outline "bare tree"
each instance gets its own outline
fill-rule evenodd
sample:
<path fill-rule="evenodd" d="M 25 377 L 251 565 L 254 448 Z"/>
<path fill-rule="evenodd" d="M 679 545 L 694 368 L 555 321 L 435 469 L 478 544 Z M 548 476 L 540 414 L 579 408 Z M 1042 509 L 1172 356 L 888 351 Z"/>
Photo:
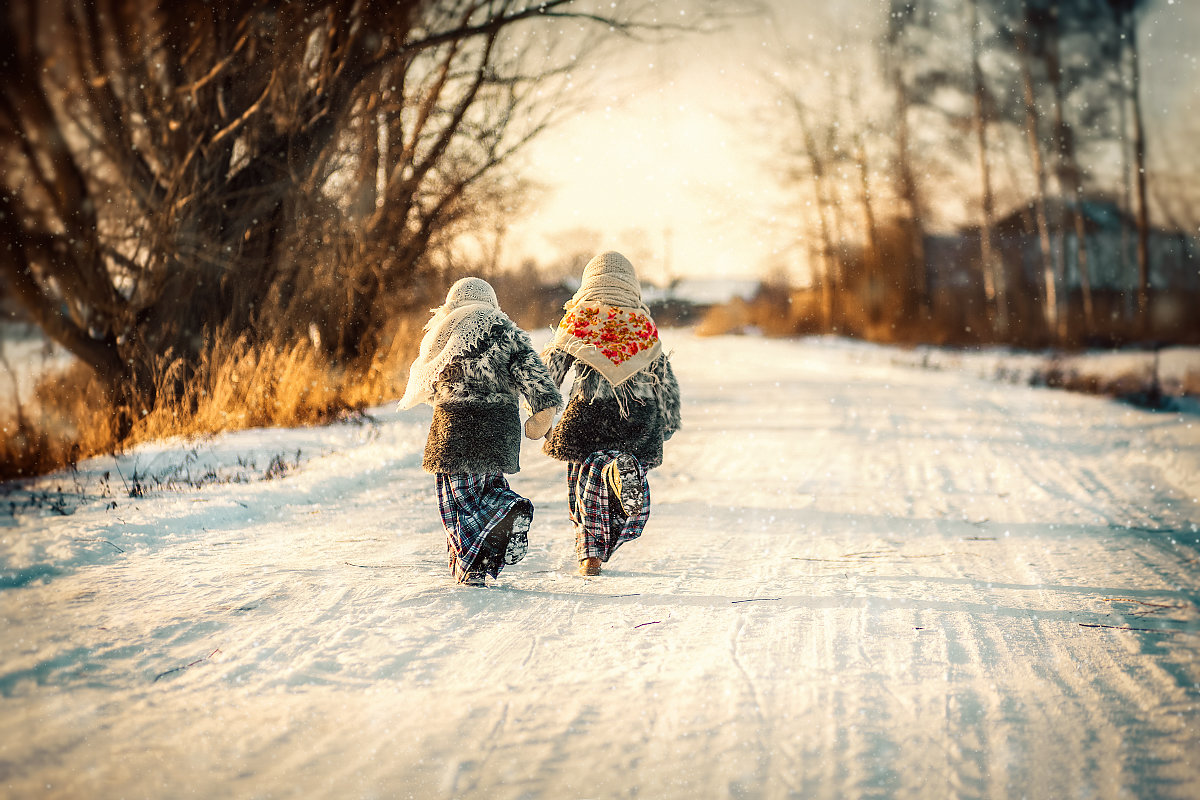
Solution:
<path fill-rule="evenodd" d="M 980 256 L 986 299 L 994 309 L 994 330 L 1003 337 L 1008 327 L 1007 278 L 1002 260 L 998 258 L 994 250 L 992 238 L 995 221 L 994 198 L 991 169 L 988 154 L 988 132 L 992 116 L 992 98 L 984 79 L 981 61 L 980 25 L 977 0 L 966 0 L 969 15 L 968 24 L 971 43 L 971 84 L 973 103 L 973 126 L 976 139 L 981 187 Z"/>
<path fill-rule="evenodd" d="M 1041 25 L 1042 9 L 1022 0 L 1019 17 L 1013 24 L 1011 33 L 1019 61 L 1026 141 L 1035 184 L 1033 204 L 1043 271 L 1043 308 L 1048 334 L 1062 341 L 1064 333 L 1062 328 L 1063 318 L 1059 302 L 1059 287 L 1061 283 L 1061 252 L 1052 248 L 1049 217 L 1047 210 L 1047 175 L 1042 151 L 1041 118 L 1038 102 L 1038 82 L 1034 75 L 1034 64 L 1037 58 L 1034 48 L 1040 40 L 1035 37 Z"/>
<path fill-rule="evenodd" d="M 1065 17 L 1061 5 L 1050 5 L 1046 11 L 1043 33 L 1046 42 L 1043 51 L 1048 84 L 1051 90 L 1053 117 L 1055 172 L 1059 198 L 1072 198 L 1071 211 L 1075 236 L 1075 263 L 1080 282 L 1084 314 L 1085 333 L 1090 333 L 1096 324 L 1090 277 L 1081 168 L 1078 161 L 1074 127 L 1066 120 L 1066 101 L 1069 89 L 1062 63 L 1062 40 L 1067 31 L 1066 22 L 1089 16 L 1090 4 L 1085 1 L 1082 5 L 1068 6 Z M 1064 234 L 1060 240 L 1060 260 L 1064 260 L 1067 238 Z"/>
<path fill-rule="evenodd" d="M 1148 330 L 1150 322 L 1149 277 L 1149 207 L 1146 180 L 1146 141 L 1141 101 L 1141 84 L 1140 53 L 1137 41 L 1137 9 L 1146 4 L 1137 0 L 1108 0 L 1124 47 L 1121 52 L 1122 63 L 1128 63 L 1128 97 L 1126 103 L 1132 115 L 1133 186 L 1136 195 L 1137 259 L 1138 271 L 1137 310 L 1140 323 L 1144 331 Z"/>
<path fill-rule="evenodd" d="M 812 196 L 815 202 L 813 213 L 818 223 L 820 247 L 820 267 L 817 280 L 820 289 L 823 324 L 826 329 L 833 328 L 835 313 L 834 305 L 838 279 L 838 262 L 833 233 L 834 224 L 829 219 L 837 202 L 835 195 L 829 184 L 828 153 L 819 142 L 817 134 L 810 120 L 810 112 L 799 95 L 789 92 L 788 97 L 801 140 L 799 155 L 803 160 L 803 167 L 797 166 L 789 176 L 790 181 L 801 177 L 805 168 L 812 185 Z"/>
<path fill-rule="evenodd" d="M 911 263 L 914 269 L 915 289 L 919 309 L 927 314 L 929 308 L 929 295 L 925 266 L 923 209 L 919 187 L 914 167 L 909 119 L 912 100 L 909 84 L 903 71 L 910 58 L 908 39 L 912 27 L 928 24 L 928 9 L 916 0 L 891 0 L 889 17 L 885 33 L 885 70 L 887 82 L 894 92 L 895 171 L 899 194 L 907 207 L 912 230 L 910 235 Z"/>
<path fill-rule="evenodd" d="M 595 12 L 569 0 L 460 0 L 456 2 L 339 0 L 292 3 L 246 0 L 217 4 L 183 0 L 15 0 L 0 10 L 0 52 L 6 53 L 0 98 L 0 266 L 15 294 L 49 335 L 94 368 L 128 418 L 155 404 L 155 386 L 169 370 L 183 381 L 215 337 L 228 330 L 256 342 L 306 335 L 311 323 L 330 328 L 322 338 L 333 358 L 351 363 L 370 356 L 390 313 L 416 296 L 423 269 L 479 212 L 502 211 L 511 157 L 554 120 L 554 81 L 585 59 L 597 38 L 683 30 L 634 13 L 626 2 Z M 540 42 L 529 35 L 533 25 L 548 33 Z"/>

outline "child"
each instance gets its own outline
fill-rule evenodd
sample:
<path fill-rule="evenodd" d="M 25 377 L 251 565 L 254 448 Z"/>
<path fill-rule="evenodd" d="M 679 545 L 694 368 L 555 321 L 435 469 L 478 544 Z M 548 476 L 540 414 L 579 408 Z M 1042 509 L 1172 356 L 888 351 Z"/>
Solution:
<path fill-rule="evenodd" d="M 447 531 L 450 570 L 456 581 L 473 586 L 484 586 L 486 574 L 496 578 L 504 564 L 514 564 L 524 557 L 534 509 L 531 502 L 512 491 L 503 473 L 518 473 L 521 429 L 518 408 L 518 393 L 525 396 L 532 411 L 552 416 L 563 400 L 527 336 L 500 310 L 494 289 L 481 278 L 462 278 L 450 288 L 444 304 L 432 312 L 400 406 L 407 409 L 425 401 L 434 407 L 434 413 L 424 453 L 423 469 L 436 475 L 441 518 Z"/>
<path fill-rule="evenodd" d="M 662 464 L 664 443 L 680 426 L 680 390 L 667 356 L 662 351 L 655 324 L 641 297 L 640 285 L 631 263 L 622 254 L 607 250 L 586 264 L 579 290 L 567 304 L 555 336 L 543 353 L 556 386 L 561 385 L 572 364 L 576 373 L 568 406 L 542 448 L 548 455 L 567 462 L 569 515 L 576 529 L 576 551 L 581 575 L 597 575 L 619 545 L 641 536 L 651 508 L 646 471 Z M 527 431 L 536 439 L 548 426 L 552 412 L 531 419 Z"/>

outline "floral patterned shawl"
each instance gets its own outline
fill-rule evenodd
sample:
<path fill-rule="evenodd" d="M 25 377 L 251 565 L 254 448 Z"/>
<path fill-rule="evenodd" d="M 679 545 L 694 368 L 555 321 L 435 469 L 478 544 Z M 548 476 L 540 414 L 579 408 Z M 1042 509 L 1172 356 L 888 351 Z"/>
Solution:
<path fill-rule="evenodd" d="M 649 314 L 641 310 L 598 303 L 569 304 L 550 346 L 575 356 L 595 369 L 615 388 L 651 364 L 662 352 L 657 329 Z"/>
<path fill-rule="evenodd" d="M 615 388 L 650 365 L 663 352 L 657 329 L 646 306 L 641 301 L 640 290 L 631 263 L 617 252 L 609 251 L 599 255 L 585 267 L 582 285 L 574 297 L 564 307 L 566 313 L 560 322 L 554 338 L 546 349 L 546 353 L 557 349 L 575 356 L 595 369 Z"/>

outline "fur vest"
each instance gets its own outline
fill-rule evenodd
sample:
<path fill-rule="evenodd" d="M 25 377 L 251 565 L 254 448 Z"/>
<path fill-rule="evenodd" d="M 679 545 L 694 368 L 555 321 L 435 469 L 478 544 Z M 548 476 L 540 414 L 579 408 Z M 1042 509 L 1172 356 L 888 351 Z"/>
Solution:
<path fill-rule="evenodd" d="M 494 474 L 518 472 L 522 430 L 517 401 L 523 395 L 533 413 L 562 405 L 562 397 L 526 334 L 507 319 L 497 323 L 477 345 L 454 359 L 442 370 L 434 385 L 434 413 L 425 449 L 423 467 L 429 473 L 471 473 Z"/>
<path fill-rule="evenodd" d="M 647 367 L 623 383 L 617 390 L 595 370 L 566 353 L 555 349 L 549 357 L 549 373 L 556 386 L 561 384 L 571 366 L 575 367 L 576 374 L 567 408 L 550 433 L 543 447 L 545 453 L 558 460 L 582 462 L 594 451 L 612 449 L 634 454 L 647 470 L 660 466 L 663 460 L 663 444 L 680 426 L 680 394 L 678 384 L 666 354 L 660 355 Z"/>

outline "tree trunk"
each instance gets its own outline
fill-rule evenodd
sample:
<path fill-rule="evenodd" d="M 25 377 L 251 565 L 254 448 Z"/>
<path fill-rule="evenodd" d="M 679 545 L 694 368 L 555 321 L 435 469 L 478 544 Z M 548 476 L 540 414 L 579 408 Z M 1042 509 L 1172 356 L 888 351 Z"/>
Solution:
<path fill-rule="evenodd" d="M 1138 285 L 1137 300 L 1139 323 L 1143 336 L 1149 336 L 1152 330 L 1149 291 L 1149 218 L 1146 179 L 1146 151 L 1144 125 L 1140 96 L 1140 56 L 1137 44 L 1137 24 L 1135 14 L 1131 11 L 1125 15 L 1126 41 L 1130 51 L 1131 79 L 1130 93 L 1134 127 L 1134 138 L 1135 182 L 1137 201 L 1137 241 Z"/>
<path fill-rule="evenodd" d="M 1055 139 L 1055 170 L 1060 198 L 1071 197 L 1073 226 L 1076 238 L 1075 263 L 1079 277 L 1084 315 L 1085 332 L 1090 333 L 1093 328 L 1094 319 L 1087 251 L 1080 167 L 1076 158 L 1073 130 L 1066 120 L 1063 79 L 1060 54 L 1061 30 L 1059 13 L 1053 5 L 1050 9 L 1050 27 L 1045 56 L 1048 81 L 1052 90 Z M 1064 266 L 1068 238 L 1064 229 L 1061 240 L 1059 260 Z M 1065 269 L 1059 272 L 1066 288 Z"/>
<path fill-rule="evenodd" d="M 1090 335 L 1095 329 L 1095 321 L 1094 304 L 1090 279 L 1089 250 L 1087 240 L 1087 233 L 1083 208 L 1084 201 L 1081 188 L 1077 185 L 1074 192 L 1075 204 L 1074 225 L 1077 245 L 1076 256 L 1076 263 L 1080 278 L 1084 315 L 1084 324 L 1085 334 Z"/>
<path fill-rule="evenodd" d="M 141 354 L 140 342 L 127 341 L 121 346 L 114 337 L 94 338 L 64 315 L 63 306 L 45 294 L 27 258 L 28 247 L 0 249 L 0 265 L 16 298 L 47 337 L 56 342 L 90 368 L 104 389 L 105 400 L 110 403 L 116 416 L 116 438 L 121 441 L 128 435 L 134 421 L 155 405 L 156 387 L 149 368 L 149 360 Z M 9 203 L 0 203 L 0 239 L 14 241 L 17 234 L 16 217 L 7 211 Z M 47 259 L 53 258 L 53 254 L 44 254 Z"/>
<path fill-rule="evenodd" d="M 1118 107 L 1119 112 L 1120 159 L 1122 199 L 1123 212 L 1120 216 L 1120 234 L 1118 254 L 1118 273 L 1122 289 L 1124 318 L 1128 320 L 1135 316 L 1137 293 L 1128 291 L 1126 279 L 1130 272 L 1129 259 L 1130 230 L 1128 220 L 1133 211 L 1133 182 L 1131 170 L 1129 131 L 1129 86 L 1126 79 L 1128 56 L 1128 48 L 1124 36 L 1126 28 L 1124 17 L 1125 13 L 1120 4 L 1114 4 L 1114 12 L 1117 23 L 1114 27 L 1116 32 L 1118 59 L 1117 69 L 1120 86 Z"/>
<path fill-rule="evenodd" d="M 980 247 L 981 265 L 987 301 L 994 307 L 993 331 L 1001 338 L 1008 332 L 1008 317 L 1007 280 L 1003 262 L 995 256 L 992 239 L 994 225 L 994 200 L 988 152 L 987 134 L 990 117 L 986 92 L 980 61 L 979 26 L 977 0 L 968 0 L 972 58 L 972 74 L 974 105 L 974 122 L 982 191 L 981 203 L 982 217 L 980 228 Z"/>
<path fill-rule="evenodd" d="M 822 273 L 820 277 L 822 308 L 822 318 L 823 330 L 828 331 L 833 328 L 833 297 L 836 279 L 834 247 L 829 223 L 827 219 L 827 209 L 828 203 L 824 164 L 812 129 L 807 116 L 807 112 L 798 97 L 792 97 L 792 103 L 801 131 L 812 177 L 822 248 Z"/>
<path fill-rule="evenodd" d="M 879 323 L 882 313 L 881 301 L 882 297 L 877 224 L 870 190 L 869 167 L 867 152 L 860 129 L 856 128 L 855 143 L 859 182 L 859 201 L 863 211 L 866 234 L 865 268 L 866 272 L 866 299 L 869 318 L 872 323 Z"/>
<path fill-rule="evenodd" d="M 1036 105 L 1036 97 L 1027 32 L 1023 29 L 1016 33 L 1016 44 L 1019 56 L 1023 90 L 1026 135 L 1036 184 L 1034 210 L 1043 270 L 1044 306 L 1043 310 L 1048 333 L 1052 338 L 1061 341 L 1061 336 L 1056 275 L 1046 207 L 1046 178 L 1038 129 L 1038 115 Z"/>
<path fill-rule="evenodd" d="M 909 211 L 912 227 L 909 244 L 911 261 L 909 268 L 912 284 L 909 290 L 915 295 L 917 311 L 924 317 L 930 314 L 930 299 L 924 250 L 922 212 L 918 188 L 912 165 L 908 119 L 909 97 L 900 67 L 904 52 L 890 54 L 893 65 L 889 71 L 896 102 L 896 128 L 897 178 L 899 193 Z"/>

